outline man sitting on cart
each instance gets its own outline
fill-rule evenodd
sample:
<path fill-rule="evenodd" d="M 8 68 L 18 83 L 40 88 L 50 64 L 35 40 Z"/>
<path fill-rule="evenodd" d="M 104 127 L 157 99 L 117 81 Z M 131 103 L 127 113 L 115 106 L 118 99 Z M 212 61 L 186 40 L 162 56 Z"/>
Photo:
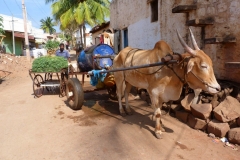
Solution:
<path fill-rule="evenodd" d="M 70 55 L 68 51 L 66 50 L 64 50 L 64 44 L 62 43 L 59 45 L 60 49 L 56 51 L 56 56 L 59 56 L 64 58 L 68 60 L 70 64 L 71 61 L 70 60 Z"/>

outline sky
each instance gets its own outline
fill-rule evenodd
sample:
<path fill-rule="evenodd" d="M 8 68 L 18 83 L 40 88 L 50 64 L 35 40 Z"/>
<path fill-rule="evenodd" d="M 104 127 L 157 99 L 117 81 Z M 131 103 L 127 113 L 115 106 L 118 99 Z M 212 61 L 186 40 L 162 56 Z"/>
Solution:
<path fill-rule="evenodd" d="M 28 15 L 27 16 L 28 20 L 31 21 L 33 26 L 37 28 L 40 28 L 40 21 L 41 19 L 45 19 L 47 17 L 52 17 L 51 12 L 51 4 L 45 4 L 45 0 L 25 0 L 25 4 Z M 21 6 L 22 0 L 0 0 L 0 14 L 9 15 L 10 17 L 13 13 L 13 16 L 19 18 L 23 18 L 22 10 Z M 59 27 L 55 27 L 56 31 L 58 32 L 60 31 Z"/>

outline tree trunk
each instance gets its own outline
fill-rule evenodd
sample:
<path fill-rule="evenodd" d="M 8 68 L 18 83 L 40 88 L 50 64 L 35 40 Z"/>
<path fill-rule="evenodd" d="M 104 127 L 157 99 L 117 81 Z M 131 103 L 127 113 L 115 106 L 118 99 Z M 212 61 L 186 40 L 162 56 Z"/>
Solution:
<path fill-rule="evenodd" d="M 83 30 L 84 42 L 84 48 L 86 48 L 86 28 L 84 23 L 83 26 Z"/>
<path fill-rule="evenodd" d="M 79 27 L 80 33 L 80 45 L 82 45 L 83 44 L 82 39 L 82 27 L 84 26 L 80 25 Z"/>

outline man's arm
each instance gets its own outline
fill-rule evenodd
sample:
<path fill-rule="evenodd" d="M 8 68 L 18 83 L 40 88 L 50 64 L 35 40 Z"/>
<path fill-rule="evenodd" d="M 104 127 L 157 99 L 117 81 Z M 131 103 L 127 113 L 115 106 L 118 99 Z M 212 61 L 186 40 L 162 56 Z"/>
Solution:
<path fill-rule="evenodd" d="M 70 56 L 69 52 L 67 51 L 68 62 L 71 63 Z"/>

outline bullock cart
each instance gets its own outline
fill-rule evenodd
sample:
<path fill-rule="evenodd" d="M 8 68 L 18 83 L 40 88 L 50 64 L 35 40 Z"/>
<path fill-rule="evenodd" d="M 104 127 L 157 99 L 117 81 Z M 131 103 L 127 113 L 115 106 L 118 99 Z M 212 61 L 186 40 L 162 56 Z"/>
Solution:
<path fill-rule="evenodd" d="M 86 75 L 91 77 L 94 76 L 94 72 L 98 71 L 99 74 L 106 74 L 121 71 L 132 70 L 136 69 L 152 67 L 164 65 L 168 65 L 172 64 L 177 63 L 178 55 L 174 55 L 172 56 L 167 56 L 162 59 L 162 62 L 160 62 L 138 66 L 134 66 L 130 67 L 113 69 L 105 70 L 106 69 L 98 70 L 92 70 L 88 72 L 76 72 L 72 71 L 71 67 L 67 68 L 63 68 L 60 72 L 34 72 L 31 70 L 29 70 L 29 74 L 33 82 L 33 93 L 36 98 L 38 98 L 42 96 L 45 90 L 49 92 L 51 92 L 55 93 L 59 92 L 59 97 L 63 97 L 66 96 L 67 98 L 67 102 L 70 108 L 74 110 L 78 110 L 82 107 L 84 99 L 83 84 L 84 86 L 84 76 Z M 115 85 L 111 86 L 113 87 L 107 87 L 108 92 L 110 97 L 113 98 L 115 95 Z M 95 56 L 94 59 L 109 58 L 113 59 L 113 56 Z M 82 80 L 81 83 L 77 77 L 77 75 L 82 75 Z"/>
<path fill-rule="evenodd" d="M 33 92 L 35 97 L 37 98 L 41 97 L 44 93 L 44 91 L 52 92 L 56 93 L 59 92 L 59 97 L 67 97 L 66 102 L 70 108 L 74 110 L 78 110 L 82 107 L 84 100 L 84 93 L 83 89 L 84 83 L 84 78 L 86 75 L 92 79 L 102 77 L 100 76 L 106 74 L 101 81 L 109 83 L 110 80 L 110 84 L 102 89 L 107 89 L 110 98 L 116 98 L 116 87 L 115 82 L 113 77 L 109 79 L 109 75 L 113 75 L 113 72 L 132 70 L 157 66 L 170 65 L 178 62 L 178 59 L 182 57 L 177 54 L 175 55 L 169 55 L 163 58 L 162 58 L 161 62 L 136 66 L 127 67 L 123 68 L 116 68 L 112 69 L 111 66 L 113 62 L 115 55 L 113 54 L 92 54 L 88 57 L 88 61 L 82 61 L 85 62 L 91 62 L 91 64 L 81 64 L 81 57 L 82 56 L 81 52 L 78 58 L 78 62 L 80 71 L 75 71 L 71 64 L 68 68 L 64 68 L 59 72 L 34 72 L 31 70 L 29 70 L 29 74 L 33 82 Z M 82 75 L 81 83 L 77 77 L 78 75 Z M 102 63 L 106 61 L 108 63 Z"/>

